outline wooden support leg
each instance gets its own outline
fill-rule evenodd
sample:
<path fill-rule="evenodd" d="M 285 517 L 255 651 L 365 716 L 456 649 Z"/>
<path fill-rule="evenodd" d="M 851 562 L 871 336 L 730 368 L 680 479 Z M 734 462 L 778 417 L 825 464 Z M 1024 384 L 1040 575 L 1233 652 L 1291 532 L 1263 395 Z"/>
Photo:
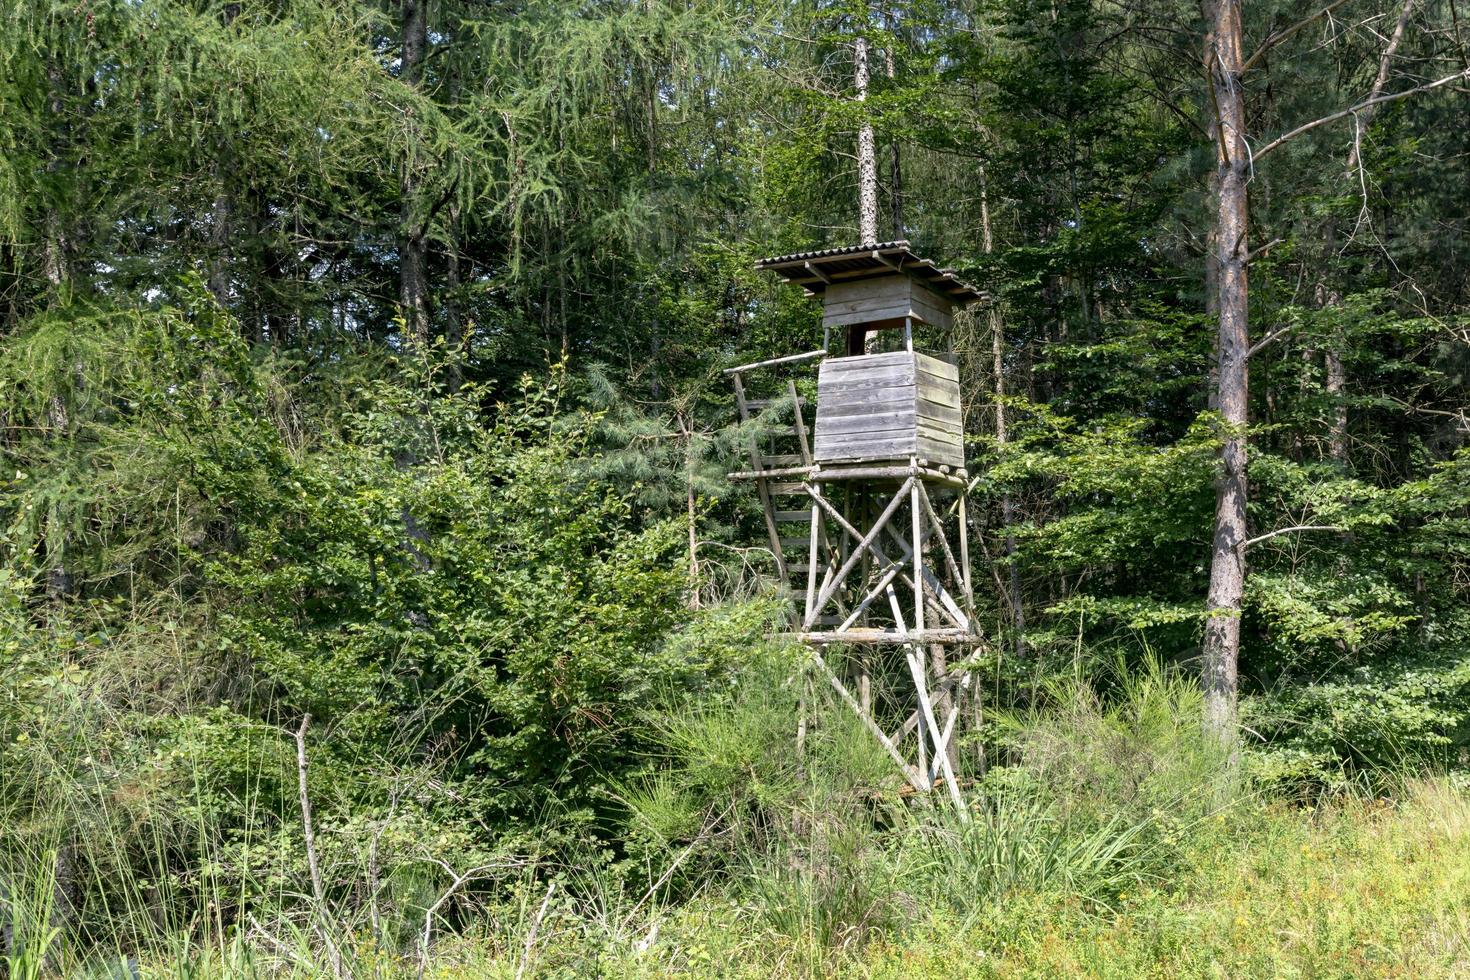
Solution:
<path fill-rule="evenodd" d="M 923 776 L 923 772 L 910 765 L 897 748 L 895 744 L 876 724 L 871 718 L 863 714 L 858 702 L 847 689 L 816 650 L 812 651 L 813 661 L 823 672 L 832 687 L 850 708 L 856 712 L 870 732 L 875 736 L 891 757 L 897 764 L 907 780 L 920 792 L 927 792 L 929 787 Z"/>
<path fill-rule="evenodd" d="M 929 696 L 927 679 L 922 661 L 922 645 L 912 644 L 905 648 L 910 670 L 918 695 L 922 716 L 921 729 L 927 728 L 934 743 L 934 753 L 940 770 L 943 774 L 950 797 L 959 812 L 967 819 L 967 811 L 949 760 L 946 741 L 941 735 L 942 730 L 937 723 Z M 921 767 L 927 774 L 928 770 L 921 762 Z M 922 745 L 924 738 L 921 730 L 920 741 Z"/>

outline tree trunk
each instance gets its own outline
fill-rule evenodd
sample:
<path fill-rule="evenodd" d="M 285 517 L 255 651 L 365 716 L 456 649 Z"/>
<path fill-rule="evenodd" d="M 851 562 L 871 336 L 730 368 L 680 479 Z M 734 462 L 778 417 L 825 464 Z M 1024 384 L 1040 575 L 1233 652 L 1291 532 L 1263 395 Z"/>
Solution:
<path fill-rule="evenodd" d="M 1348 413 L 1344 395 L 1347 377 L 1342 358 L 1345 341 L 1341 329 L 1336 327 L 1324 353 L 1325 390 L 1330 402 L 1331 417 L 1328 435 L 1328 458 L 1340 465 L 1346 465 L 1348 458 Z M 1373 83 L 1365 101 L 1371 103 L 1382 95 L 1390 74 L 1392 62 L 1401 44 L 1417 0 L 1404 0 L 1394 28 L 1381 54 Z M 1361 139 L 1372 123 L 1379 106 L 1370 103 L 1355 116 L 1355 134 L 1345 165 L 1344 179 L 1351 180 L 1361 167 Z M 1336 216 L 1331 216 L 1323 237 L 1328 246 L 1324 272 L 1328 270 L 1335 254 L 1338 228 Z M 1340 307 L 1342 300 L 1341 293 L 1323 283 L 1319 289 L 1318 304 L 1321 309 Z"/>
<path fill-rule="evenodd" d="M 893 235 L 894 239 L 901 240 L 905 238 L 905 220 L 900 146 L 897 138 L 891 138 L 890 143 L 890 201 Z M 896 60 L 891 40 L 884 50 L 886 76 L 892 84 L 896 77 Z M 891 35 L 896 33 L 896 25 L 889 16 L 886 25 Z"/>
<path fill-rule="evenodd" d="M 69 288 L 71 276 L 70 243 L 61 209 L 62 201 L 56 199 L 46 211 L 43 244 L 43 274 L 51 301 L 58 301 Z M 65 166 L 63 155 L 70 142 L 70 131 L 65 115 L 65 83 L 60 65 L 53 61 L 48 61 L 46 69 L 48 89 L 48 107 L 56 130 L 46 165 L 47 174 L 55 174 Z"/>
<path fill-rule="evenodd" d="M 1329 399 L 1331 411 L 1328 439 L 1328 456 L 1335 463 L 1346 466 L 1348 458 L 1348 414 L 1344 394 L 1346 383 L 1346 373 L 1342 358 L 1342 350 L 1345 343 L 1341 329 L 1336 329 L 1324 355 L 1325 371 L 1325 391 Z M 1328 305 L 1336 305 L 1342 301 L 1335 292 L 1328 295 Z"/>
<path fill-rule="evenodd" d="M 223 183 L 225 179 L 225 168 L 222 162 L 217 168 L 217 173 L 222 185 L 218 188 L 212 207 L 210 237 L 210 249 L 208 269 L 208 288 L 216 303 L 224 307 L 230 295 L 229 250 L 232 233 L 232 202 Z"/>
<path fill-rule="evenodd" d="M 1209 29 L 1204 46 L 1204 65 L 1212 103 L 1207 126 L 1215 145 L 1217 164 L 1210 181 L 1215 210 L 1212 234 L 1216 273 L 1218 326 L 1216 372 L 1218 408 L 1224 423 L 1220 460 L 1203 652 L 1205 719 L 1207 730 L 1232 750 L 1236 742 L 1238 677 L 1247 534 L 1248 315 L 1247 242 L 1249 211 L 1247 188 L 1249 160 L 1245 139 L 1244 97 L 1241 86 L 1242 38 L 1239 0 L 1204 0 L 1203 9 Z"/>
<path fill-rule="evenodd" d="M 871 122 L 864 116 L 858 135 L 859 231 L 860 243 L 865 244 L 877 243 L 877 182 L 875 136 Z M 860 36 L 854 40 L 854 65 L 856 97 L 860 104 L 866 102 L 869 88 L 869 71 L 867 38 Z"/>
<path fill-rule="evenodd" d="M 417 207 L 418 181 L 414 161 L 411 154 L 404 162 L 402 182 L 400 256 L 400 303 L 409 340 L 422 348 L 429 338 L 428 287 L 427 279 L 428 255 L 427 229 Z M 402 0 L 401 76 L 405 83 L 416 88 L 420 82 L 427 43 L 427 17 L 426 0 Z"/>
<path fill-rule="evenodd" d="M 446 370 L 446 385 L 453 394 L 459 392 L 463 384 L 463 359 L 467 353 L 466 348 L 462 302 L 459 292 L 462 282 L 459 247 L 460 237 L 458 210 L 451 207 L 448 216 L 448 232 L 449 242 L 445 252 L 446 269 L 445 276 L 446 295 L 445 314 L 446 343 L 450 356 Z"/>
<path fill-rule="evenodd" d="M 1006 393 L 1004 374 L 1004 324 L 998 304 L 993 300 L 988 304 L 987 314 L 990 330 L 995 409 L 994 429 L 997 446 L 1003 451 L 1008 439 L 1006 409 L 1004 401 Z M 1012 560 L 1008 565 L 1007 592 L 1006 598 L 1011 614 L 1015 653 L 1019 657 L 1026 653 L 1024 636 L 1025 619 L 1021 593 L 1019 571 Z M 988 203 L 988 188 L 985 169 L 981 167 L 979 173 L 982 238 L 983 251 L 987 256 L 993 253 L 994 243 Z M 1002 522 L 1005 528 L 1004 553 L 1008 559 L 1013 557 L 1017 541 L 1012 529 L 1015 521 L 1015 504 L 1007 491 L 1001 496 Z"/>

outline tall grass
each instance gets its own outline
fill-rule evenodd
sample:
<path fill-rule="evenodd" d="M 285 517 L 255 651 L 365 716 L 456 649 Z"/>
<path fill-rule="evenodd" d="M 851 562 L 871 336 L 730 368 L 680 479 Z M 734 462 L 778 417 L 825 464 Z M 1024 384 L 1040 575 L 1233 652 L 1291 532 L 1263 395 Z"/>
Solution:
<path fill-rule="evenodd" d="M 0 910 L 14 937 L 3 952 L 5 977 L 372 978 L 692 975 L 817 977 L 849 972 L 896 976 L 1027 973 L 1032 959 L 1064 974 L 1117 973 L 1085 944 L 1111 942 L 1132 972 L 1208 973 L 1212 956 L 1232 975 L 1319 971 L 1335 954 L 1447 973 L 1470 964 L 1470 807 L 1464 788 L 1442 779 L 1402 780 L 1391 804 L 1368 794 L 1309 810 L 1264 799 L 1240 781 L 1221 781 L 1218 749 L 1201 736 L 1196 685 L 1159 667 L 1050 684 L 1027 710 L 994 714 L 999 764 L 971 787 L 967 820 L 941 802 L 898 797 L 889 762 L 844 707 L 804 692 L 777 663 L 725 697 L 651 717 L 664 749 L 646 778 L 621 788 L 628 815 L 617 854 L 483 854 L 479 869 L 428 860 L 420 844 L 444 829 L 407 810 L 343 818 L 318 828 L 326 901 L 311 896 L 290 813 L 259 813 L 250 837 L 237 838 L 208 819 L 211 783 L 203 763 L 185 760 L 170 778 L 191 791 L 120 803 L 70 772 L 51 809 L 33 807 L 0 838 Z M 57 868 L 68 860 L 85 907 L 58 915 Z M 803 757 L 793 753 L 795 701 L 805 693 L 810 724 Z M 1265 953 L 1249 947 L 1253 926 L 1279 919 L 1296 931 L 1267 938 Z M 450 872 L 474 877 L 441 904 Z M 256 755 L 260 779 L 281 760 Z"/>

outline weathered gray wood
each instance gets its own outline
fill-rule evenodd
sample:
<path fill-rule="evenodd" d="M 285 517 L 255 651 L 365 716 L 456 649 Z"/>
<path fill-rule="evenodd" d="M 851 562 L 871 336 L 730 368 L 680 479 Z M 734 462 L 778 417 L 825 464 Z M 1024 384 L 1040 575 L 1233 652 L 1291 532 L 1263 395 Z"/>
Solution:
<path fill-rule="evenodd" d="M 912 553 L 915 613 L 915 624 L 917 631 L 922 633 L 925 627 L 924 597 L 922 593 L 923 576 L 926 571 L 923 565 L 923 556 L 924 538 L 922 534 L 923 514 L 921 503 L 921 488 L 918 480 L 910 480 L 908 487 L 910 495 L 912 528 Z"/>
<path fill-rule="evenodd" d="M 830 380 L 824 383 L 819 382 L 818 400 L 819 407 L 825 396 L 830 396 L 835 390 L 856 391 L 868 389 L 881 389 L 901 387 L 890 378 L 884 377 L 857 377 L 845 376 L 838 380 Z"/>
<path fill-rule="evenodd" d="M 867 380 L 881 380 L 888 381 L 893 385 L 916 384 L 916 373 L 911 364 L 865 364 L 840 371 L 833 370 L 829 371 L 825 370 L 819 376 L 819 395 L 824 389 L 829 391 L 836 387 L 847 387 L 853 382 Z M 940 383 L 945 379 L 934 379 L 936 383 Z M 824 368 L 827 363 L 840 363 L 838 362 L 824 362 Z M 860 360 L 855 357 L 846 360 Z"/>
<path fill-rule="evenodd" d="M 965 595 L 967 611 L 974 613 L 975 605 L 971 575 L 971 565 L 968 540 L 969 532 L 967 517 L 967 493 L 962 491 L 958 496 L 958 522 L 960 557 L 963 576 L 963 588 Z"/>
<path fill-rule="evenodd" d="M 938 539 L 949 570 L 959 588 L 964 588 L 965 578 L 955 558 L 942 527 L 942 523 L 928 494 L 927 489 L 921 481 L 916 481 L 920 497 L 924 505 L 926 514 L 932 526 L 936 528 L 936 533 L 934 537 Z M 967 615 L 972 614 L 973 608 L 965 609 Z M 963 526 L 960 531 L 963 535 Z"/>
<path fill-rule="evenodd" d="M 886 594 L 894 579 L 902 570 L 902 565 L 895 563 L 887 568 L 877 582 L 863 598 L 859 604 L 846 619 L 842 621 L 838 627 L 839 631 L 846 630 L 852 627 L 864 611 L 881 595 Z"/>
<path fill-rule="evenodd" d="M 902 503 L 913 481 L 911 476 L 895 495 L 870 531 L 862 539 L 830 581 L 823 586 L 817 598 L 813 603 L 813 609 L 819 610 L 826 605 L 833 591 L 841 585 L 863 554 L 871 547 Z M 810 627 L 812 618 L 808 615 L 805 626 Z"/>
<path fill-rule="evenodd" d="M 962 435 L 958 428 L 949 426 L 935 420 L 915 415 L 913 425 L 917 436 L 952 445 L 958 447 L 962 445 Z"/>
<path fill-rule="evenodd" d="M 900 321 L 909 318 L 944 328 L 952 326 L 953 301 L 941 296 L 911 276 L 897 272 L 893 275 L 872 277 L 854 281 L 832 281 L 824 292 L 824 325 L 833 326 L 882 321 Z"/>
<path fill-rule="evenodd" d="M 875 628 L 826 631 L 804 630 L 785 635 L 802 642 L 814 645 L 845 644 L 905 645 L 919 643 L 944 643 L 952 645 L 968 645 L 981 644 L 985 641 L 980 637 L 963 630 L 952 628 L 935 628 L 922 631 L 910 630 L 903 631 Z"/>
<path fill-rule="evenodd" d="M 727 473 L 727 478 L 731 480 L 773 480 L 780 477 L 793 476 L 805 476 L 811 471 L 811 467 L 803 466 L 766 469 L 757 469 L 746 471 L 738 471 Z M 805 492 L 800 490 L 801 484 L 796 484 L 779 484 L 789 489 L 779 490 L 775 488 L 778 484 L 771 484 L 770 493 L 786 493 Z"/>
<path fill-rule="evenodd" d="M 927 792 L 928 788 L 918 771 L 912 767 L 889 739 L 841 682 L 836 673 L 831 670 L 820 655 L 813 650 L 813 660 L 823 672 L 830 684 L 839 695 L 858 715 L 865 725 L 884 747 L 899 766 L 905 777 L 919 792 Z"/>
<path fill-rule="evenodd" d="M 875 389 L 865 392 L 841 392 L 824 406 L 822 414 L 826 420 L 849 416 L 872 414 L 887 411 L 901 411 L 906 409 L 916 414 L 926 414 L 932 418 L 944 418 L 933 414 L 931 409 L 920 409 L 915 398 L 915 389 L 909 386 Z"/>
<path fill-rule="evenodd" d="M 915 400 L 915 406 L 917 414 L 923 417 L 938 421 L 954 428 L 955 431 L 962 431 L 962 413 L 960 408 L 957 404 L 936 402 L 926 398 L 920 397 Z"/>
<path fill-rule="evenodd" d="M 958 403 L 959 395 L 958 383 L 926 373 L 918 372 L 916 376 L 916 383 L 919 389 L 918 396 L 938 403 L 948 405 L 954 405 Z"/>
<path fill-rule="evenodd" d="M 901 410 L 872 412 L 824 419 L 821 438 L 838 439 L 855 434 L 871 434 L 879 438 L 916 435 L 921 425 L 921 420 L 911 407 L 906 411 Z M 924 423 L 940 433 L 944 431 L 925 419 Z"/>
<path fill-rule="evenodd" d="M 868 436 L 855 435 L 818 440 L 816 453 L 823 464 L 854 464 L 887 460 L 899 460 L 919 455 L 937 464 L 959 466 L 963 464 L 963 454 L 959 445 L 925 437 L 921 438 L 912 432 L 901 438 L 876 439 Z M 927 479 L 944 482 L 948 485 L 958 485 L 956 481 L 941 478 L 942 474 L 925 469 L 920 475 Z M 854 474 L 848 474 L 847 478 L 859 478 Z"/>
<path fill-rule="evenodd" d="M 766 478 L 758 476 L 755 481 L 772 552 L 780 579 L 784 582 L 789 578 L 781 545 L 779 532 L 773 514 L 773 506 Z M 740 374 L 731 375 L 736 397 L 738 410 L 742 421 L 749 421 L 750 415 Z M 763 467 L 758 450 L 752 438 L 748 448 L 750 462 L 753 471 L 759 474 Z"/>
<path fill-rule="evenodd" d="M 920 562 L 922 578 L 917 580 L 905 575 L 905 584 L 913 588 L 916 581 L 922 581 L 927 585 L 937 601 L 935 608 L 946 616 L 959 628 L 968 632 L 971 628 L 970 619 L 933 573 Z M 885 530 L 901 553 L 902 560 L 909 562 L 915 561 L 911 543 L 897 530 L 890 526 Z M 927 534 L 923 540 L 927 541 Z"/>
<path fill-rule="evenodd" d="M 953 445 L 943 443 L 923 437 L 916 439 L 917 454 L 926 458 L 935 463 L 957 466 L 963 465 L 964 458 L 962 449 Z"/>
<path fill-rule="evenodd" d="M 908 351 L 825 359 L 820 369 L 814 459 L 819 462 L 888 460 L 922 455 L 941 465 L 963 467 L 962 416 L 956 366 L 937 358 Z"/>
<path fill-rule="evenodd" d="M 958 439 L 937 438 L 921 433 L 916 438 L 916 454 L 938 464 L 957 465 L 963 459 L 963 446 Z"/>
<path fill-rule="evenodd" d="M 813 500 L 809 516 L 808 559 L 808 575 L 804 600 L 803 622 L 813 621 L 813 603 L 817 593 L 816 570 L 821 557 L 821 550 L 823 527 L 817 502 L 822 495 L 822 487 L 814 486 L 809 489 Z"/>
<path fill-rule="evenodd" d="M 958 489 L 965 487 L 965 471 L 960 467 L 950 474 L 928 466 L 921 456 L 921 465 L 870 465 L 859 462 L 830 462 L 814 467 L 809 479 L 816 483 L 847 481 L 895 481 L 913 475 L 930 482 Z"/>
<path fill-rule="evenodd" d="M 825 356 L 827 352 L 824 348 L 808 352 L 785 356 L 751 363 L 725 369 L 723 373 L 733 376 L 758 369 L 781 365 L 798 363 Z"/>
<path fill-rule="evenodd" d="M 857 463 L 888 459 L 896 459 L 912 454 L 912 443 L 906 443 L 898 447 L 888 444 L 859 448 L 835 449 L 823 452 L 824 459 L 831 462 L 846 462 Z"/>
<path fill-rule="evenodd" d="M 870 276 L 864 279 L 845 282 L 828 290 L 824 297 L 836 303 L 849 302 L 875 298 L 889 298 L 908 295 L 907 276 L 891 275 Z"/>
<path fill-rule="evenodd" d="M 919 370 L 952 381 L 958 382 L 958 366 L 940 357 L 920 352 L 914 355 L 916 364 Z"/>
<path fill-rule="evenodd" d="M 934 744 L 934 754 L 944 774 L 947 788 L 953 803 L 961 815 L 961 820 L 968 820 L 968 814 L 949 761 L 946 740 L 936 719 L 929 696 L 926 672 L 919 662 L 919 650 L 911 645 L 906 651 L 906 656 L 916 688 L 921 709 L 928 733 Z M 921 762 L 920 769 L 927 772 L 927 767 Z"/>
<path fill-rule="evenodd" d="M 817 442 L 817 453 L 825 463 L 837 458 L 853 459 L 857 461 L 872 460 L 893 460 L 906 459 L 916 454 L 916 429 L 888 430 L 877 432 L 860 431 L 825 435 Z"/>

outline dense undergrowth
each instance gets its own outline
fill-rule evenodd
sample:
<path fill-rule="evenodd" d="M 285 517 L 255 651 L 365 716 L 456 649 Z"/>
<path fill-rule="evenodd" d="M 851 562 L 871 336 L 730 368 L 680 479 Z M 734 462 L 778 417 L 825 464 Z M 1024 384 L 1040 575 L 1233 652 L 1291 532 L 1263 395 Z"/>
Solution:
<path fill-rule="evenodd" d="M 1223 38 L 1193 6 L 1091 0 L 358 2 L 354 0 L 9 0 L 0 19 L 0 951 L 0 977 L 95 977 L 1056 975 L 1466 975 L 1466 791 L 1470 751 L 1470 150 L 1458 8 L 1441 2 L 1205 3 L 1237 15 L 1249 171 L 1239 240 L 1222 233 L 1215 134 L 1227 131 L 1200 55 Z M 955 271 L 989 298 L 913 335 L 918 347 L 955 354 L 971 493 L 964 517 L 986 649 L 967 667 L 983 713 L 956 750 L 969 819 L 936 798 L 905 796 L 893 765 L 772 632 L 786 605 L 754 493 L 725 479 L 779 415 L 820 395 L 814 359 L 746 375 L 763 418 L 739 424 L 728 369 L 829 345 L 817 302 L 755 267 L 759 256 L 842 246 L 877 234 Z M 1243 551 L 1239 651 L 1214 649 L 1239 670 L 1240 767 L 1200 740 L 1197 679 L 1226 537 Z M 855 148 L 869 125 L 879 174 L 877 231 L 854 226 Z M 1244 492 L 1217 496 L 1225 441 L 1249 444 Z M 1214 274 L 1230 249 L 1243 250 L 1250 277 Z"/>
<path fill-rule="evenodd" d="M 1046 639 L 1071 606 L 1033 632 L 1026 659 L 993 650 L 975 666 L 985 718 L 956 749 L 970 810 L 902 793 L 903 778 L 845 708 L 804 683 L 800 651 L 769 639 L 783 601 L 756 553 L 719 543 L 750 515 L 711 475 L 739 444 L 730 430 L 676 438 L 611 390 L 555 371 L 508 392 L 441 384 L 442 365 L 364 350 L 317 362 L 252 347 L 208 300 L 172 309 L 73 311 L 10 340 L 0 364 L 10 427 L 0 599 L 0 898 L 8 976 L 823 975 L 845 970 L 883 974 L 1316 972 L 1331 959 L 1352 970 L 1452 971 L 1464 965 L 1467 797 L 1454 783 L 1403 774 L 1445 770 L 1459 741 L 1459 674 L 1417 673 L 1419 695 L 1305 703 L 1331 687 L 1292 687 L 1297 716 L 1269 689 L 1247 697 L 1247 719 L 1275 719 L 1250 736 L 1238 770 L 1200 735 L 1200 693 L 1186 662 L 1166 661 L 1137 640 Z M 706 539 L 691 557 L 686 498 Z M 801 699 L 811 720 L 801 753 L 793 744 Z"/>
<path fill-rule="evenodd" d="M 93 856 L 80 888 L 110 896 L 106 916 L 89 915 L 85 936 L 56 923 L 58 839 L 8 832 L 5 862 L 15 933 L 9 976 L 291 977 L 764 976 L 1034 976 L 1455 975 L 1470 967 L 1470 798 L 1463 783 L 1444 777 L 1395 777 L 1307 802 L 1276 799 L 1252 785 L 1250 758 L 1240 774 L 1225 780 L 1215 749 L 1199 736 L 1199 696 L 1192 682 L 1156 670 L 1120 677 L 1107 698 L 1080 684 L 1053 687 L 1049 708 L 1005 719 L 1012 761 L 971 786 L 967 819 L 941 802 L 899 797 L 884 764 L 837 703 L 818 708 L 806 757 L 795 760 L 779 690 L 782 655 L 741 670 L 728 694 L 668 719 L 658 728 L 662 762 L 622 788 L 633 845 L 621 855 L 507 849 L 474 867 L 455 867 L 426 849 L 419 869 L 389 842 L 406 833 L 391 815 L 376 824 L 330 816 L 317 830 L 328 897 L 313 901 L 297 853 L 271 840 L 241 842 L 196 812 L 196 833 L 185 852 L 140 826 L 163 818 L 144 809 L 87 843 L 89 849 L 133 852 L 133 872 L 106 882 Z M 166 888 L 190 892 L 196 901 L 189 919 L 168 918 L 175 902 L 159 901 Z M 205 762 L 186 760 L 182 771 L 202 785 Z"/>

